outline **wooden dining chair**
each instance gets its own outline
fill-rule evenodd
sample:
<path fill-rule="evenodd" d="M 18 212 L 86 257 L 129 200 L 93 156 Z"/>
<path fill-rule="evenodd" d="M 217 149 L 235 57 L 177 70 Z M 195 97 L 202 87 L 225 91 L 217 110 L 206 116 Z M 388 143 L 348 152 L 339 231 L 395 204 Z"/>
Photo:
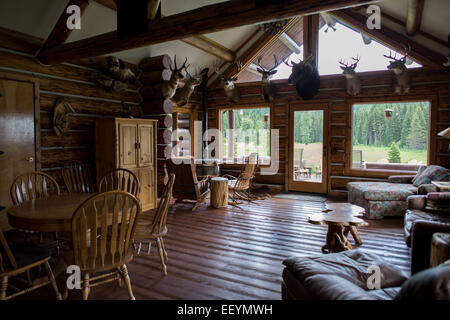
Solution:
<path fill-rule="evenodd" d="M 140 182 L 137 176 L 131 171 L 123 168 L 119 168 L 112 171 L 108 173 L 100 180 L 99 187 L 99 192 L 103 192 L 115 190 L 119 190 L 131 193 L 132 194 L 137 197 L 140 191 Z"/>
<path fill-rule="evenodd" d="M 258 153 L 251 153 L 241 172 L 237 177 L 227 174 L 223 175 L 223 177 L 228 178 L 228 187 L 231 192 L 231 202 L 228 203 L 232 205 L 238 205 L 243 203 L 237 200 L 243 200 L 252 201 L 250 192 L 251 188 L 251 183 L 255 175 L 258 164 Z"/>
<path fill-rule="evenodd" d="M 11 186 L 10 191 L 11 199 L 14 205 L 18 205 L 26 201 L 50 197 L 51 196 L 60 194 L 60 189 L 58 184 L 54 178 L 47 174 L 42 172 L 28 172 L 16 177 Z M 59 250 L 58 233 L 53 233 L 54 241 L 48 245 L 52 247 L 56 247 L 57 252 L 59 256 Z M 24 232 L 27 239 L 29 234 L 39 234 L 39 241 L 42 242 L 42 233 L 32 231 L 18 230 Z"/>
<path fill-rule="evenodd" d="M 76 161 L 72 161 L 69 165 L 62 168 L 62 173 L 63 179 L 69 193 L 91 193 L 95 192 L 91 174 L 88 166 L 80 162 Z"/>
<path fill-rule="evenodd" d="M 25 201 L 37 199 L 42 198 L 46 198 L 52 195 L 60 195 L 60 189 L 58 184 L 54 178 L 47 174 L 42 172 L 29 172 L 18 176 L 13 182 L 10 189 L 10 193 L 13 204 L 16 205 L 20 204 Z"/>
<path fill-rule="evenodd" d="M 8 300 L 10 299 L 37 289 L 43 286 L 50 284 L 54 291 L 58 300 L 62 299 L 61 294 L 60 294 L 51 268 L 49 262 L 51 255 L 49 249 L 39 245 L 30 242 L 22 243 L 15 243 L 10 246 L 7 242 L 1 229 L 0 230 L 0 277 L 1 281 L 0 286 L 0 300 Z M 29 288 L 22 290 L 16 289 L 16 292 L 7 296 L 8 282 L 10 278 L 25 273 L 29 276 L 30 275 L 29 271 L 33 268 L 43 266 L 45 267 L 47 274 L 47 281 L 36 281 L 36 283 L 31 283 Z"/>
<path fill-rule="evenodd" d="M 79 266 L 82 279 L 79 284 L 82 290 L 84 300 L 88 299 L 91 288 L 107 282 L 117 281 L 120 285 L 122 278 L 126 285 L 130 299 L 134 300 L 131 284 L 126 265 L 133 259 L 132 247 L 137 220 L 141 213 L 141 205 L 139 200 L 128 192 L 114 190 L 92 196 L 80 205 L 73 214 L 72 221 L 72 250 L 65 255 L 66 264 Z M 67 298 L 68 290 L 66 286 L 63 298 Z M 92 273 L 96 275 L 91 277 Z"/>
<path fill-rule="evenodd" d="M 166 263 L 168 259 L 167 251 L 166 251 L 163 238 L 167 235 L 167 230 L 166 223 L 169 207 L 172 197 L 172 192 L 175 179 L 175 174 L 170 174 L 168 183 L 166 185 L 155 214 L 152 221 L 147 221 L 139 220 L 137 224 L 135 236 L 135 251 L 137 256 L 147 255 L 151 255 L 151 245 L 153 240 L 155 242 L 158 249 L 162 268 L 164 275 L 167 275 L 167 270 Z M 143 242 L 147 242 L 147 251 L 141 254 Z"/>

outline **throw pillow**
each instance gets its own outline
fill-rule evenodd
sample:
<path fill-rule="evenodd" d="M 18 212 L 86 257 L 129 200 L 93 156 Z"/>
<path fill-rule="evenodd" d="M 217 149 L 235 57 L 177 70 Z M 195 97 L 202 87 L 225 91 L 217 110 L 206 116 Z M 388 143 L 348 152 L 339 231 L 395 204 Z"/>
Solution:
<path fill-rule="evenodd" d="M 443 167 L 434 165 L 431 165 L 426 168 L 420 175 L 415 177 L 413 181 L 414 186 L 418 187 L 423 184 L 428 184 L 432 182 L 430 181 L 445 181 L 450 180 L 450 171 L 447 169 Z"/>
<path fill-rule="evenodd" d="M 420 166 L 417 172 L 415 177 L 413 178 L 412 183 L 414 184 L 416 179 L 420 176 L 427 167 L 428 166 Z"/>

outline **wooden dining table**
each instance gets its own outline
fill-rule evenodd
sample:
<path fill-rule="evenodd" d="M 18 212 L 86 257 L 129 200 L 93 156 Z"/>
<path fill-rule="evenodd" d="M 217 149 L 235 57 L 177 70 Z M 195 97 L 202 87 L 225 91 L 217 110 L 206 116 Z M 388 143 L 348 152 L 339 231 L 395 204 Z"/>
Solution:
<path fill-rule="evenodd" d="M 19 205 L 12 206 L 7 209 L 8 221 L 11 226 L 17 228 L 25 230 L 45 232 L 58 232 L 71 231 L 71 223 L 73 214 L 80 204 L 96 193 L 70 193 L 66 194 L 52 196 L 45 198 L 26 201 Z"/>

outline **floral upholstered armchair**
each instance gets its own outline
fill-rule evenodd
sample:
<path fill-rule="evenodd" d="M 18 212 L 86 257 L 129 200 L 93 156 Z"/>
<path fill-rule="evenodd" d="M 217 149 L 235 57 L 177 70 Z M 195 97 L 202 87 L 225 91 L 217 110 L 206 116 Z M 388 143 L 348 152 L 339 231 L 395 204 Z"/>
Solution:
<path fill-rule="evenodd" d="M 415 176 L 393 176 L 389 177 L 388 182 L 352 182 L 347 184 L 348 196 L 348 202 L 358 205 L 365 208 L 365 217 L 369 219 L 382 219 L 383 217 L 398 216 L 404 216 L 407 206 L 407 198 L 412 195 L 425 194 L 438 191 L 436 187 L 430 181 L 450 181 L 450 171 L 443 167 L 433 165 L 429 166 L 421 166 Z"/>

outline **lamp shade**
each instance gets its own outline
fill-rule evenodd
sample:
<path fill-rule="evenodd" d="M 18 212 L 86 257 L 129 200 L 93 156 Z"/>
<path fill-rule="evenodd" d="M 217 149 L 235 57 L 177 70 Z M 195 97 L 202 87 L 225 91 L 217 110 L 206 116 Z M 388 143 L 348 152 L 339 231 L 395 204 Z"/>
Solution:
<path fill-rule="evenodd" d="M 438 133 L 438 135 L 446 138 L 450 139 L 450 127 L 448 127 L 448 128 Z"/>

